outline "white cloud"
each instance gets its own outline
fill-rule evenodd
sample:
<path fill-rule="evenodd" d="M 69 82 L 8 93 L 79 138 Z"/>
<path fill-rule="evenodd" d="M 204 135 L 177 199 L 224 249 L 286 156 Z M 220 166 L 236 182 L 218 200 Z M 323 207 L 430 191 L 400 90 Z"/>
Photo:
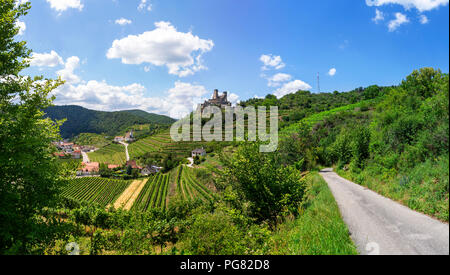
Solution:
<path fill-rule="evenodd" d="M 78 68 L 80 59 L 74 56 L 67 59 L 64 69 L 57 72 L 66 82 L 63 86 L 58 87 L 53 93 L 56 97 L 55 104 L 62 105 L 66 105 L 73 104 L 97 110 L 111 111 L 131 109 L 139 109 L 155 113 L 168 115 L 175 118 L 180 118 L 190 113 L 204 100 L 203 96 L 209 92 L 202 86 L 178 81 L 174 83 L 174 87 L 170 89 L 162 97 L 149 97 L 145 95 L 147 90 L 143 85 L 136 83 L 124 86 L 117 86 L 111 85 L 104 81 L 91 80 L 86 82 L 74 73 L 74 69 Z M 230 101 L 237 101 L 239 97 L 230 93 Z"/>
<path fill-rule="evenodd" d="M 238 104 L 240 102 L 240 98 L 239 95 L 238 95 L 234 93 L 230 93 L 229 95 L 228 93 L 228 101 L 229 101 L 234 105 Z"/>
<path fill-rule="evenodd" d="M 264 66 L 263 65 L 262 70 L 267 70 L 275 68 L 277 70 L 285 67 L 285 65 L 283 62 L 281 57 L 279 56 L 274 56 L 271 54 L 265 55 L 267 54 L 263 54 L 260 58 L 260 61 L 263 62 Z"/>
<path fill-rule="evenodd" d="M 115 22 L 115 24 L 122 25 L 122 26 L 125 25 L 133 23 L 131 22 L 133 21 L 123 18 L 119 18 L 121 19 L 117 19 Z"/>
<path fill-rule="evenodd" d="M 292 78 L 292 76 L 288 74 L 282 73 L 278 73 L 268 79 L 268 86 L 271 87 L 276 87 L 280 86 L 283 82 L 290 81 Z"/>
<path fill-rule="evenodd" d="M 150 70 L 150 66 L 144 66 L 144 70 L 145 72 L 149 72 Z"/>
<path fill-rule="evenodd" d="M 389 31 L 392 32 L 394 31 L 403 24 L 408 23 L 409 21 L 409 19 L 403 14 L 398 12 L 396 13 L 395 14 L 395 19 L 391 20 L 388 25 Z"/>
<path fill-rule="evenodd" d="M 384 19 L 384 13 L 377 9 L 376 10 L 376 14 L 374 18 L 372 20 L 376 23 L 380 22 L 378 21 L 383 21 Z"/>
<path fill-rule="evenodd" d="M 17 20 L 15 24 L 19 29 L 18 35 L 23 35 L 26 29 L 26 23 L 22 21 L 18 20 Z"/>
<path fill-rule="evenodd" d="M 295 93 L 300 90 L 306 91 L 311 89 L 312 87 L 308 84 L 300 80 L 294 80 L 294 81 L 286 83 L 281 87 L 272 93 L 279 98 L 280 98 L 288 94 Z"/>
<path fill-rule="evenodd" d="M 117 86 L 111 85 L 104 81 L 91 80 L 86 83 L 82 83 L 78 85 L 66 84 L 56 89 L 54 93 L 56 97 L 55 104 L 60 105 L 65 105 L 74 104 L 97 110 L 112 111 L 131 109 L 139 109 L 154 113 L 167 115 L 174 118 L 181 118 L 193 111 L 202 100 L 202 96 L 209 92 L 203 86 L 180 82 L 176 82 L 173 88 L 169 89 L 164 97 L 149 97 L 145 96 L 146 88 L 140 84 L 136 83 L 125 86 Z"/>
<path fill-rule="evenodd" d="M 401 5 L 406 9 L 408 10 L 412 8 L 416 8 L 419 12 L 429 11 L 439 7 L 447 5 L 449 2 L 449 0 L 366 0 L 366 4 L 369 6 L 380 6 L 390 4 L 396 4 Z"/>
<path fill-rule="evenodd" d="M 152 10 L 152 6 L 151 3 L 147 2 L 147 0 L 141 0 L 141 1 L 138 7 L 138 10 L 141 11 L 145 10 L 150 11 Z"/>
<path fill-rule="evenodd" d="M 329 76 L 334 76 L 336 74 L 337 70 L 335 68 L 331 68 L 328 73 Z"/>
<path fill-rule="evenodd" d="M 56 66 L 64 64 L 63 60 L 56 52 L 52 50 L 50 53 L 33 53 L 31 57 L 30 64 L 31 66 L 44 67 L 56 67 Z"/>
<path fill-rule="evenodd" d="M 64 65 L 64 69 L 57 71 L 57 75 L 59 76 L 68 83 L 71 84 L 76 84 L 80 82 L 81 81 L 80 77 L 75 74 L 74 70 L 78 68 L 80 63 L 80 59 L 76 56 L 72 56 L 67 59 L 65 64 Z"/>
<path fill-rule="evenodd" d="M 421 24 L 425 24 L 429 23 L 429 21 L 428 17 L 424 15 L 420 15 L 419 18 L 420 18 L 420 22 Z"/>
<path fill-rule="evenodd" d="M 80 0 L 46 0 L 50 5 L 51 8 L 59 12 L 65 11 L 70 8 L 72 8 L 77 9 L 81 11 L 83 8 L 84 7 Z"/>
<path fill-rule="evenodd" d="M 202 63 L 202 55 L 207 52 L 211 51 L 214 46 L 213 41 L 201 39 L 190 32 L 188 33 L 178 32 L 174 26 L 169 22 L 157 22 L 155 30 L 145 32 L 139 35 L 130 35 L 122 39 L 116 40 L 112 43 L 112 47 L 107 51 L 107 58 L 111 59 L 118 58 L 125 64 L 137 64 L 148 63 L 157 66 L 166 66 L 169 70 L 169 74 L 177 75 L 183 77 L 191 75 L 200 70 L 207 69 Z"/>

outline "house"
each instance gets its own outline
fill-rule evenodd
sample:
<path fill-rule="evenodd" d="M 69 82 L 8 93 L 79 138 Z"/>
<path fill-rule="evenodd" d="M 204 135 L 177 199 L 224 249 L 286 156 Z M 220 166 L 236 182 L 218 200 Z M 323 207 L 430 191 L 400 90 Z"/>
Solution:
<path fill-rule="evenodd" d="M 131 131 L 127 133 L 126 134 L 124 138 L 126 142 L 130 142 L 134 141 L 134 138 L 133 131 Z"/>
<path fill-rule="evenodd" d="M 108 169 L 112 170 L 120 167 L 120 165 L 110 164 L 108 165 Z"/>
<path fill-rule="evenodd" d="M 87 163 L 83 162 L 82 165 L 81 174 L 84 175 L 88 175 L 97 174 L 99 171 L 99 163 L 97 162 L 93 162 Z"/>
<path fill-rule="evenodd" d="M 72 151 L 72 155 L 71 153 L 73 159 L 80 159 L 81 157 L 81 151 L 79 150 L 77 150 L 73 152 Z"/>
<path fill-rule="evenodd" d="M 115 142 L 123 142 L 124 141 L 124 137 L 122 136 L 116 136 L 114 139 Z"/>
<path fill-rule="evenodd" d="M 206 150 L 203 148 L 199 149 L 196 149 L 192 151 L 192 158 L 204 156 L 206 156 Z"/>
<path fill-rule="evenodd" d="M 137 165 L 135 160 L 130 160 L 132 161 L 127 161 L 126 163 L 126 167 L 131 166 L 132 169 L 141 169 L 143 168 Z"/>
<path fill-rule="evenodd" d="M 154 165 L 150 165 L 152 166 L 147 166 L 142 169 L 141 172 L 142 175 L 147 176 L 151 174 L 155 174 L 160 172 L 162 168 L 163 167 L 158 167 Z"/>

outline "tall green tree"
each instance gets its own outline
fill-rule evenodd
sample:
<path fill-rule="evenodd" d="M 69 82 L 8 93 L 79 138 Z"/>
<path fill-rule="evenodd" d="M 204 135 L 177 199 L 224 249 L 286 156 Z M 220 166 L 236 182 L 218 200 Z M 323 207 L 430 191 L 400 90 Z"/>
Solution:
<path fill-rule="evenodd" d="M 14 0 L 1 0 L 0 5 L 0 254 L 18 254 L 39 253 L 45 242 L 51 241 L 50 225 L 51 220 L 43 218 L 43 209 L 52 205 L 55 201 L 59 186 L 62 181 L 58 176 L 58 170 L 52 150 L 51 142 L 59 138 L 59 123 L 55 123 L 48 119 L 44 119 L 42 110 L 50 106 L 53 100 L 49 95 L 52 90 L 63 83 L 59 80 L 45 80 L 41 77 L 32 78 L 20 75 L 21 71 L 29 66 L 31 51 L 26 47 L 26 42 L 16 40 L 19 29 L 16 24 L 20 17 L 24 16 L 31 7 L 30 3 L 19 4 Z"/>

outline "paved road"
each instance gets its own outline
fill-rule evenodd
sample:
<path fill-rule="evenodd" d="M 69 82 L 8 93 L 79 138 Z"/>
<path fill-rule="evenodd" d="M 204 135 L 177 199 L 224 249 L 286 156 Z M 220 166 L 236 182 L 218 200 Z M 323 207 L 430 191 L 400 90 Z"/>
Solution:
<path fill-rule="evenodd" d="M 338 204 L 344 220 L 348 226 L 353 240 L 360 254 L 382 254 L 393 255 L 426 254 L 449 254 L 449 225 L 438 221 L 420 213 L 414 211 L 402 205 L 384 197 L 368 189 L 344 179 L 340 177 L 329 168 L 321 171 L 320 174 L 327 182 Z"/>
<path fill-rule="evenodd" d="M 83 158 L 83 162 L 85 163 L 89 163 L 90 161 L 88 156 L 87 153 L 82 151 L 81 153 Z"/>
<path fill-rule="evenodd" d="M 128 145 L 130 145 L 124 142 L 118 142 L 121 144 L 125 146 L 126 160 L 127 161 L 131 160 L 130 159 L 128 149 Z"/>

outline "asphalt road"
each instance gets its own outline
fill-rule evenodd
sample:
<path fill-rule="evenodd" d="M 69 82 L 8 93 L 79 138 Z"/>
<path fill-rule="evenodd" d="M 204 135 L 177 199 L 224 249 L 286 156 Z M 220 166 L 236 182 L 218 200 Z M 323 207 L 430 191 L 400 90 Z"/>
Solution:
<path fill-rule="evenodd" d="M 433 255 L 440 254 L 449 255 L 449 225 L 412 210 L 400 204 L 382 196 L 366 188 L 351 182 L 339 176 L 333 172 L 330 167 L 321 171 L 320 174 L 328 184 L 337 202 L 344 220 L 348 226 L 352 238 L 360 254 L 367 255 Z"/>
<path fill-rule="evenodd" d="M 89 163 L 90 161 L 88 156 L 87 153 L 82 151 L 81 153 L 83 158 L 83 162 L 85 163 Z"/>

